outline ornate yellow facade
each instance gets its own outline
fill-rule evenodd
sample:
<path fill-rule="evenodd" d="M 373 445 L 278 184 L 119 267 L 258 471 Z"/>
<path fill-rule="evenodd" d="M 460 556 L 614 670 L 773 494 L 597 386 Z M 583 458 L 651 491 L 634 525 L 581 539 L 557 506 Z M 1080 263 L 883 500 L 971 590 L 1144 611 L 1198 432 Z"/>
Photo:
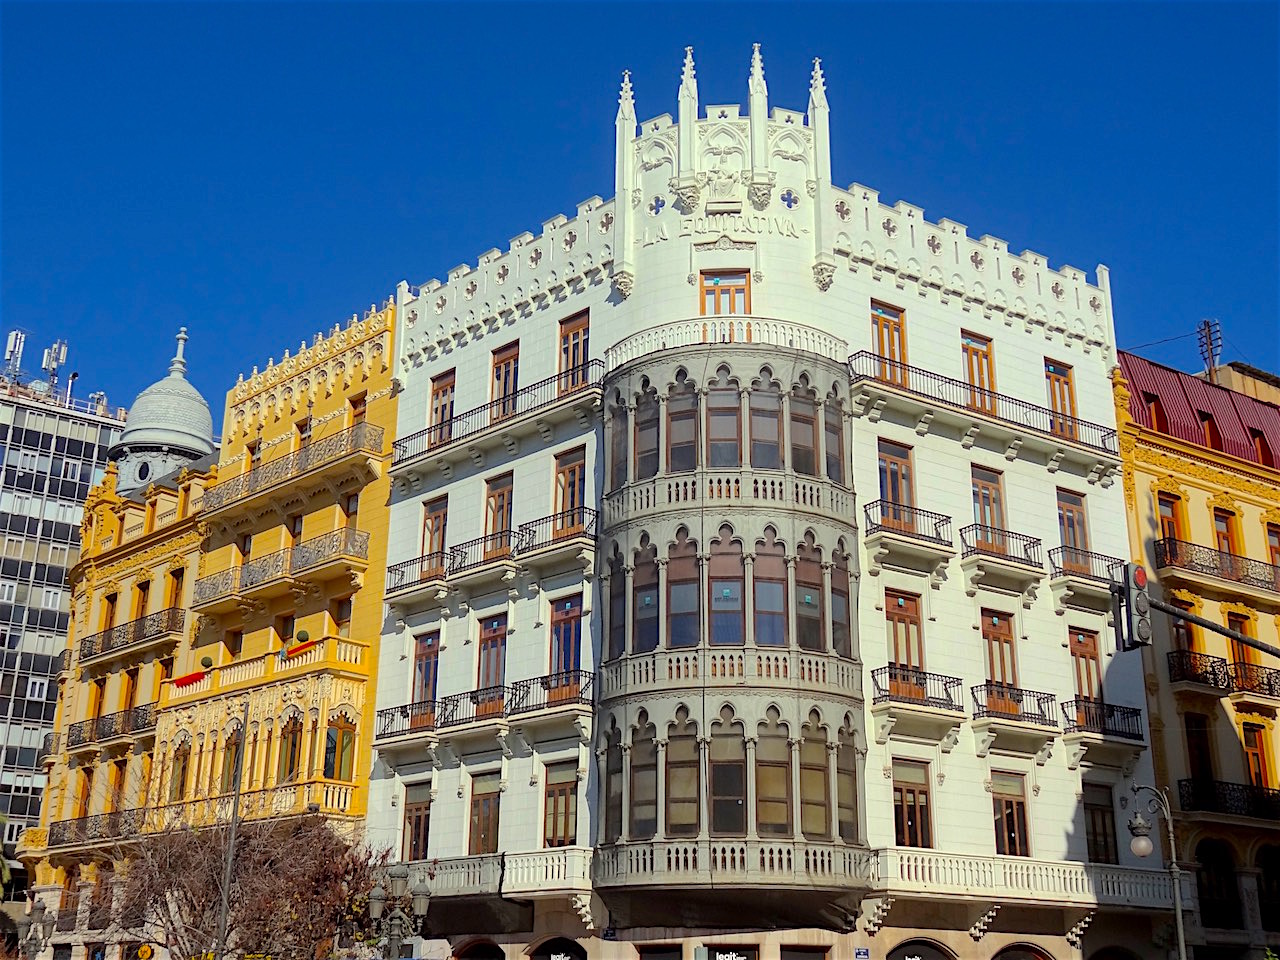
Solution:
<path fill-rule="evenodd" d="M 1114 385 L 1132 556 L 1152 573 L 1152 595 L 1275 646 L 1280 646 L 1280 475 L 1272 449 L 1280 413 L 1273 405 L 1124 354 Z M 1192 869 L 1199 907 L 1189 927 L 1189 943 L 1243 948 L 1230 956 L 1253 957 L 1267 945 L 1280 945 L 1280 729 L 1280 661 L 1221 635 L 1156 613 L 1154 644 L 1144 651 L 1156 783 L 1168 788 L 1174 812 L 1179 862 Z"/>

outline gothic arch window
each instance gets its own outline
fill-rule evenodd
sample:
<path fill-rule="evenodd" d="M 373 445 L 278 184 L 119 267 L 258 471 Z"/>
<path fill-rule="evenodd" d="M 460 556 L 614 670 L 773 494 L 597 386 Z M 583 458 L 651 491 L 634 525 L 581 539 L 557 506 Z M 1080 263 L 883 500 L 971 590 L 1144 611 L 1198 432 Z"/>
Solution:
<path fill-rule="evenodd" d="M 356 736 L 356 727 L 354 721 L 343 712 L 329 720 L 326 732 L 324 763 L 324 778 L 349 782 L 353 779 Z"/>
<path fill-rule="evenodd" d="M 633 620 L 632 653 L 647 653 L 657 649 L 660 629 L 658 595 L 659 578 L 656 547 L 648 541 L 648 535 L 643 535 L 635 555 L 632 590 L 633 598 Z"/>
<path fill-rule="evenodd" d="M 841 485 L 845 484 L 845 466 L 843 412 L 834 386 L 832 392 L 827 395 L 823 415 L 824 443 L 826 476 L 831 481 Z"/>
<path fill-rule="evenodd" d="M 189 740 L 183 740 L 175 750 L 173 756 L 169 785 L 168 798 L 170 802 L 181 802 L 186 798 L 188 787 L 191 749 Z"/>
<path fill-rule="evenodd" d="M 818 424 L 817 418 L 816 393 L 807 386 L 807 378 L 802 377 L 802 382 L 794 388 L 790 398 L 790 465 L 793 472 L 810 476 L 818 476 L 817 453 L 818 446 L 817 437 Z"/>
<path fill-rule="evenodd" d="M 767 719 L 757 726 L 757 743 L 755 752 L 756 820 L 757 831 L 763 837 L 789 837 L 793 835 L 792 761 L 787 724 L 780 722 L 779 710 L 771 706 L 766 713 Z"/>
<path fill-rule="evenodd" d="M 669 473 L 688 472 L 696 469 L 698 465 L 698 448 L 699 444 L 698 415 L 699 402 L 697 390 L 682 369 L 677 374 L 676 381 L 669 394 L 667 402 L 667 448 Z"/>
<path fill-rule="evenodd" d="M 710 797 L 710 834 L 715 837 L 744 837 L 746 833 L 746 754 L 742 725 L 734 720 L 732 709 L 726 705 L 721 711 L 719 720 L 712 723 L 708 762 Z"/>
<path fill-rule="evenodd" d="M 240 754 L 244 745 L 244 733 L 240 727 L 236 726 L 224 740 L 221 770 L 220 785 L 220 794 L 234 793 L 236 780 L 236 768 L 240 762 Z"/>
<path fill-rule="evenodd" d="M 764 538 L 756 542 L 753 569 L 754 640 L 757 646 L 782 647 L 788 645 L 788 592 L 788 576 L 785 546 L 777 541 L 774 529 L 767 526 Z"/>
<path fill-rule="evenodd" d="M 856 843 L 859 837 L 857 802 L 857 742 L 851 719 L 847 717 L 837 737 L 836 768 L 837 825 L 841 839 L 848 843 Z"/>
<path fill-rule="evenodd" d="M 623 561 L 615 543 L 614 552 L 609 561 L 610 576 L 608 597 L 609 601 L 608 645 L 606 659 L 617 659 L 625 654 L 626 620 L 626 579 Z"/>
<path fill-rule="evenodd" d="M 715 468 L 732 468 L 741 466 L 742 433 L 740 391 L 737 382 L 731 379 L 727 368 L 721 367 L 717 372 L 717 378 L 708 385 L 706 405 L 708 460 L 708 466 Z"/>
<path fill-rule="evenodd" d="M 640 480 L 651 478 L 657 474 L 659 463 L 659 426 L 660 408 L 655 391 L 647 387 L 647 383 L 637 400 L 635 411 L 635 479 Z"/>
<path fill-rule="evenodd" d="M 303 724 L 300 716 L 295 715 L 281 725 L 279 739 L 279 752 L 277 772 L 277 783 L 283 784 L 296 782 L 300 778 L 303 731 Z"/>
<path fill-rule="evenodd" d="M 669 725 L 665 761 L 666 837 L 696 837 L 700 827 L 700 754 L 696 724 L 689 720 L 687 707 L 682 706 L 677 709 L 675 722 Z"/>
<path fill-rule="evenodd" d="M 825 651 L 827 647 L 826 626 L 824 614 L 821 550 L 815 544 L 813 533 L 808 533 L 798 547 L 796 567 L 797 644 L 802 649 L 813 651 Z"/>
<path fill-rule="evenodd" d="M 743 646 L 745 642 L 745 624 L 744 587 L 745 571 L 741 544 L 733 539 L 733 530 L 726 525 L 720 529 L 718 538 L 712 541 L 710 548 L 708 590 L 709 596 L 710 644 L 720 646 Z"/>
<path fill-rule="evenodd" d="M 620 839 L 622 831 L 623 803 L 623 755 L 621 737 L 621 732 L 614 723 L 609 732 L 605 748 L 605 791 L 604 830 L 606 843 L 613 843 Z"/>
<path fill-rule="evenodd" d="M 835 653 L 841 657 L 852 658 L 852 631 L 849 554 L 845 551 L 842 541 L 833 554 L 833 564 L 831 574 L 831 616 L 832 646 Z"/>
<path fill-rule="evenodd" d="M 610 451 L 610 489 L 618 489 L 627 483 L 629 470 L 630 438 L 627 407 L 620 394 L 616 392 L 610 411 L 609 435 Z"/>
<path fill-rule="evenodd" d="M 831 839 L 831 829 L 829 751 L 826 734 L 816 711 L 811 711 L 808 719 L 801 729 L 800 761 L 800 815 L 801 831 L 807 839 Z"/>
<path fill-rule="evenodd" d="M 701 633 L 700 575 L 696 541 L 689 538 L 687 529 L 682 527 L 677 531 L 676 540 L 668 550 L 667 583 L 667 612 L 668 646 L 672 648 L 694 647 L 699 644 Z"/>
<path fill-rule="evenodd" d="M 649 723 L 647 713 L 642 710 L 638 718 L 639 725 L 633 734 L 630 755 L 630 784 L 631 794 L 629 805 L 630 822 L 628 836 L 629 840 L 646 840 L 654 838 L 657 821 L 657 760 L 656 731 L 653 724 Z"/>
<path fill-rule="evenodd" d="M 766 368 L 761 371 L 760 379 L 754 382 L 751 389 L 749 403 L 751 450 L 751 467 L 759 469 L 782 469 L 781 445 L 782 441 L 782 399 L 778 384 L 773 381 L 771 371 Z"/>

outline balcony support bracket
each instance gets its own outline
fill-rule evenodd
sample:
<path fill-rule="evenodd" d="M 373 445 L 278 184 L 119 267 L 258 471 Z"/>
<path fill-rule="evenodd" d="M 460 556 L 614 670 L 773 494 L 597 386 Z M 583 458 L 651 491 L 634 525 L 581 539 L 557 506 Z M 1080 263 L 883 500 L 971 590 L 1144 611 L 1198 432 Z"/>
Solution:
<path fill-rule="evenodd" d="M 1085 932 L 1092 922 L 1095 916 L 1095 911 L 1090 910 L 1084 913 L 1070 928 L 1066 933 L 1065 937 L 1070 945 L 1077 949 L 1082 949 Z"/>
<path fill-rule="evenodd" d="M 887 919 L 894 902 L 895 898 L 891 896 L 874 896 L 864 898 L 861 903 L 859 912 L 864 931 L 869 936 L 874 937 L 883 926 Z"/>
<path fill-rule="evenodd" d="M 980 914 L 976 918 L 968 930 L 970 937 L 976 942 L 980 941 L 991 926 L 1000 910 L 1002 905 L 997 903 L 991 905 Z"/>

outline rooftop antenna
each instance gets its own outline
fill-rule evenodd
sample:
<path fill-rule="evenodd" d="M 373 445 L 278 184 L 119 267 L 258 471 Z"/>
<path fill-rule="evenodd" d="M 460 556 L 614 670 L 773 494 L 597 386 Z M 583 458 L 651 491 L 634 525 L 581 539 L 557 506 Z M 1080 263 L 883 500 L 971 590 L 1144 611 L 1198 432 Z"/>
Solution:
<path fill-rule="evenodd" d="M 1205 318 L 1201 322 L 1197 330 L 1200 354 L 1205 364 L 1208 381 L 1217 384 L 1216 369 L 1220 359 L 1223 341 L 1220 322 L 1213 318 Z"/>
<path fill-rule="evenodd" d="M 4 371 L 7 378 L 12 382 L 18 382 L 20 374 L 23 350 L 27 334 L 19 330 L 13 330 L 8 334 L 4 358 Z"/>
<path fill-rule="evenodd" d="M 60 338 L 44 351 L 42 362 L 42 368 L 48 375 L 49 392 L 51 396 L 57 396 L 58 369 L 65 363 L 67 354 L 67 343 Z"/>

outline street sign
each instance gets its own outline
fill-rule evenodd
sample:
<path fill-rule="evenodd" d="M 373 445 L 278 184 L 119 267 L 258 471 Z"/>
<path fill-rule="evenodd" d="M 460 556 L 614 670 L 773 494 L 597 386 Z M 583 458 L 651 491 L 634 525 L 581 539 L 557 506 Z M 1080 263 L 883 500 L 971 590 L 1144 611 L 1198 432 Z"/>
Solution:
<path fill-rule="evenodd" d="M 870 960 L 870 952 L 869 948 L 863 947 L 855 947 L 854 952 L 854 960 Z"/>

